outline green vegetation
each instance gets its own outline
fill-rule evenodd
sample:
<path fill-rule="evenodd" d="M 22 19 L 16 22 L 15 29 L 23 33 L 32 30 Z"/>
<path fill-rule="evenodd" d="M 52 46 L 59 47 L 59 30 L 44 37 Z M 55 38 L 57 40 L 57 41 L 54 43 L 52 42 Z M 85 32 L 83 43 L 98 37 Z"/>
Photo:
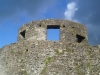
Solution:
<path fill-rule="evenodd" d="M 47 59 L 49 63 L 52 59 L 52 57 L 49 57 Z"/>
<path fill-rule="evenodd" d="M 59 50 L 56 49 L 55 51 L 57 55 L 61 55 L 60 54 Z"/>
<path fill-rule="evenodd" d="M 26 70 L 23 71 L 24 75 L 28 75 Z"/>
<path fill-rule="evenodd" d="M 11 50 L 11 54 L 14 54 L 14 52 L 15 51 Z"/>
<path fill-rule="evenodd" d="M 8 62 L 6 60 L 6 65 L 8 65 Z"/>
<path fill-rule="evenodd" d="M 78 65 L 78 63 L 74 62 L 73 64 L 76 68 L 77 74 L 80 75 L 85 75 L 85 71 L 84 73 L 81 69 L 81 67 L 82 66 Z"/>
<path fill-rule="evenodd" d="M 74 52 L 74 50 L 71 51 Z"/>
<path fill-rule="evenodd" d="M 23 63 L 24 61 L 23 57 L 20 62 Z"/>
<path fill-rule="evenodd" d="M 69 47 L 68 49 L 67 47 L 66 52 L 72 52 L 73 54 L 74 50 L 71 50 Z"/>
<path fill-rule="evenodd" d="M 80 75 L 85 75 L 85 73 L 81 70 L 81 66 L 79 64 L 76 69 L 77 70 L 77 74 Z"/>
<path fill-rule="evenodd" d="M 52 59 L 52 57 L 48 57 L 47 59 L 46 57 L 45 64 L 47 67 L 48 65 Z"/>
<path fill-rule="evenodd" d="M 55 51 L 57 55 L 62 55 L 66 52 L 73 52 L 75 51 L 70 49 L 70 48 L 66 48 L 68 49 L 61 51 L 63 52 L 59 52 L 59 50 L 57 48 Z"/>
<path fill-rule="evenodd" d="M 74 66 L 78 66 L 78 63 L 74 62 L 73 64 Z"/>
<path fill-rule="evenodd" d="M 46 70 L 48 65 L 51 61 L 53 57 L 49 57 L 45 59 L 45 66 L 41 73 L 43 74 Z"/>
<path fill-rule="evenodd" d="M 90 71 L 91 65 L 88 61 L 87 66 Z"/>
<path fill-rule="evenodd" d="M 91 52 L 90 50 L 87 50 L 87 54 L 90 58 Z"/>
<path fill-rule="evenodd" d="M 20 55 L 22 55 L 22 52 L 18 51 L 20 52 L 16 52 Z"/>
<path fill-rule="evenodd" d="M 91 74 L 91 63 L 90 63 L 91 51 L 89 48 L 87 51 L 88 60 L 87 67 L 90 74 Z"/>
<path fill-rule="evenodd" d="M 45 73 L 45 72 L 47 68 L 47 66 L 45 67 L 44 68 L 41 73 L 41 74 Z"/>
<path fill-rule="evenodd" d="M 71 49 L 67 48 L 66 51 L 67 52 L 71 52 Z"/>

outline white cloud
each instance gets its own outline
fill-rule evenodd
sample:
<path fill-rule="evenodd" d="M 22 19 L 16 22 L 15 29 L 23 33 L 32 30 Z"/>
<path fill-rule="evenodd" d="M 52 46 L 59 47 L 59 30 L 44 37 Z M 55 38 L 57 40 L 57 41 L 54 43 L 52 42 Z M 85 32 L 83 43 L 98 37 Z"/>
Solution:
<path fill-rule="evenodd" d="M 66 11 L 64 13 L 66 19 L 71 20 L 72 20 L 73 16 L 74 18 L 75 11 L 79 10 L 78 9 L 77 6 L 75 2 L 72 2 L 68 4 L 67 7 Z"/>

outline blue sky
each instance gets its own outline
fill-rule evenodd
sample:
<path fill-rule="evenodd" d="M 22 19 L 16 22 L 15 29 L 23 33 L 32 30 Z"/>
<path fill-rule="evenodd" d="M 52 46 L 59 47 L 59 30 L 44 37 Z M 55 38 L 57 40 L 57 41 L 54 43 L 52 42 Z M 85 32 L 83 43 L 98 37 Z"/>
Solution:
<path fill-rule="evenodd" d="M 92 45 L 100 44 L 100 39 L 99 41 L 100 35 L 100 8 L 99 10 L 100 4 L 100 0 L 85 0 L 87 1 L 81 0 L 0 0 L 0 48 L 4 46 L 5 45 L 16 42 L 17 40 L 17 35 L 19 27 L 28 22 L 36 20 L 51 18 L 63 19 L 75 21 L 81 23 L 85 25 L 88 31 L 88 36 L 89 44 Z"/>

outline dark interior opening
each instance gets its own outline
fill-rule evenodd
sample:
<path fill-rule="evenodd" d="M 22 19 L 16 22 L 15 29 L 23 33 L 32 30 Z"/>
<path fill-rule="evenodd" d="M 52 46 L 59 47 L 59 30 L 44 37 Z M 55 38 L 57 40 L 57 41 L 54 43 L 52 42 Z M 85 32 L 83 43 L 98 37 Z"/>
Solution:
<path fill-rule="evenodd" d="M 40 27 L 42 26 L 40 25 L 39 25 Z"/>
<path fill-rule="evenodd" d="M 21 32 L 20 33 L 23 38 L 25 38 L 25 34 L 26 30 L 25 30 Z"/>
<path fill-rule="evenodd" d="M 81 43 L 85 38 L 86 37 L 76 34 L 76 39 L 78 43 Z"/>
<path fill-rule="evenodd" d="M 58 25 L 49 25 L 48 24 L 47 29 L 60 29 L 60 26 Z"/>
<path fill-rule="evenodd" d="M 62 26 L 65 27 L 65 25 Z"/>
<path fill-rule="evenodd" d="M 26 49 L 26 52 L 28 52 L 28 49 Z"/>

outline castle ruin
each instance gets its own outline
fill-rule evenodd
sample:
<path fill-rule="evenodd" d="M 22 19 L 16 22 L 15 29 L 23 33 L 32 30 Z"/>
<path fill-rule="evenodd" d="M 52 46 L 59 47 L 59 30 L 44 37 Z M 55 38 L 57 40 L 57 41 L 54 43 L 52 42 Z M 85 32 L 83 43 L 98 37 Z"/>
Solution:
<path fill-rule="evenodd" d="M 45 20 L 33 21 L 26 24 L 21 27 L 18 32 L 18 41 L 9 45 L 7 45 L 0 49 L 0 75 L 100 75 L 100 47 L 99 45 L 95 46 L 92 46 L 88 45 L 87 31 L 85 26 L 81 24 L 74 22 L 66 20 L 52 19 L 47 19 Z M 59 41 L 52 41 L 47 39 L 47 29 L 60 29 L 60 36 Z M 53 37 L 55 37 L 54 35 Z"/>

